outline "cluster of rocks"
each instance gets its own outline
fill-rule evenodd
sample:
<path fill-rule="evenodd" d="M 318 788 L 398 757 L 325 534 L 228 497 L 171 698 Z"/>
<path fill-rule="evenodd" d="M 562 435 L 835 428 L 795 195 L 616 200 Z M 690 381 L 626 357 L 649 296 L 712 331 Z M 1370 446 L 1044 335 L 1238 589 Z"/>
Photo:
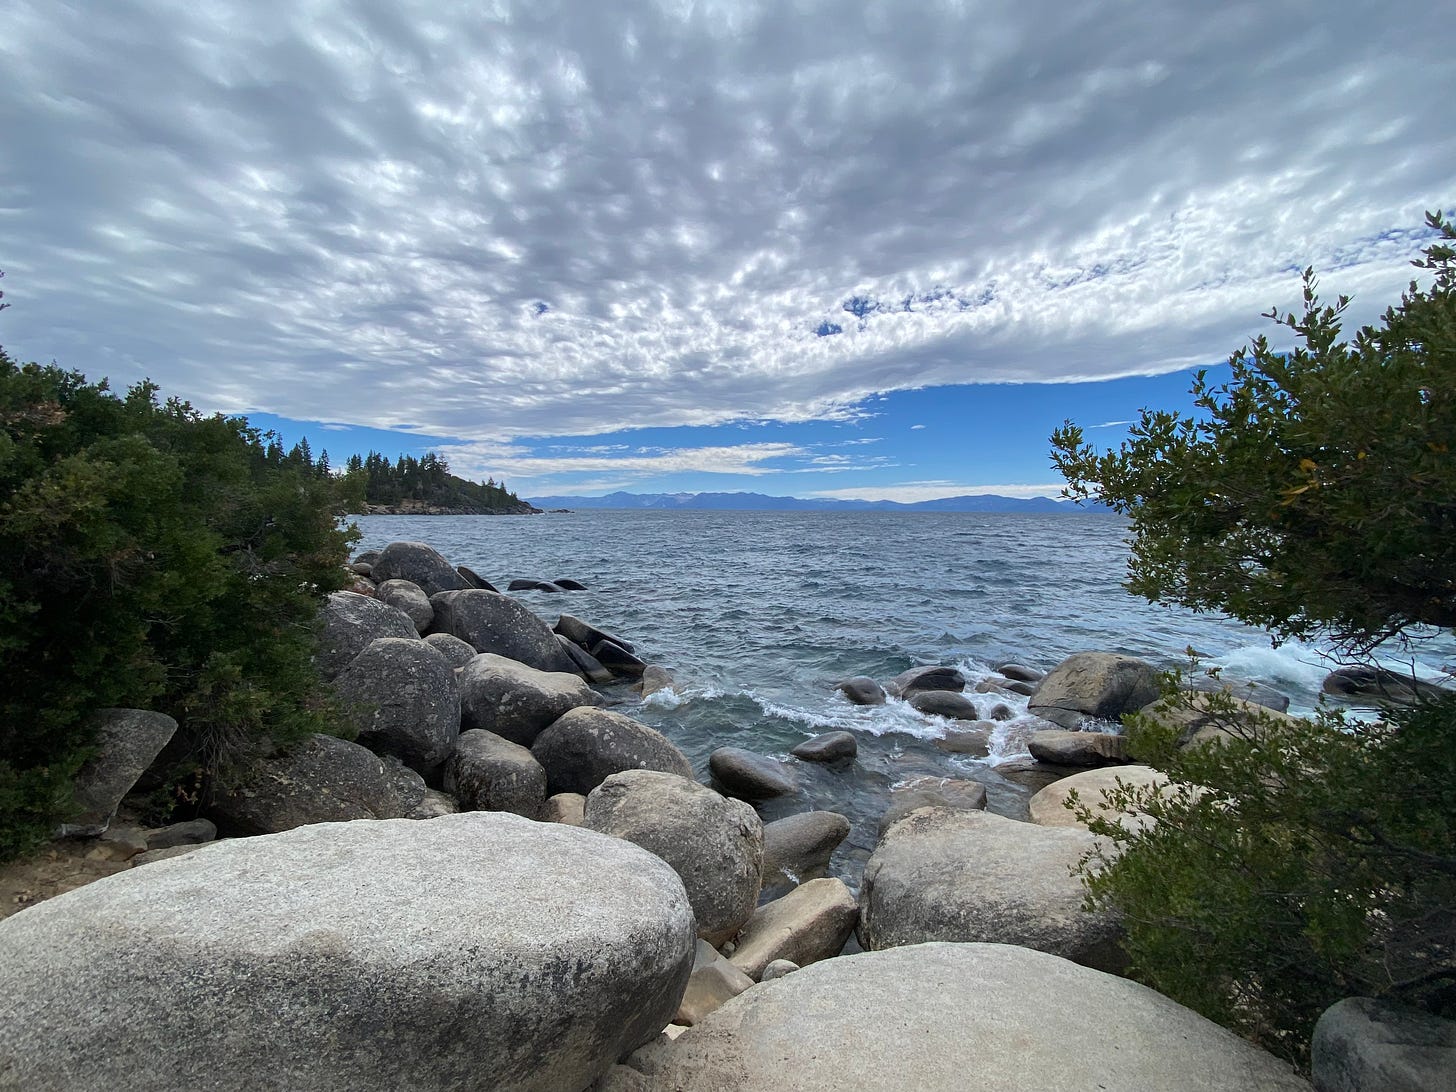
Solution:
<path fill-rule="evenodd" d="M 259 1087 L 600 1089 L 963 1088 L 968 1073 L 989 1086 L 1149 1089 L 1308 1088 L 1281 1063 L 1169 1000 L 1125 979 L 1120 921 L 1085 909 L 1073 865 L 1100 844 L 1061 804 L 1071 786 L 1095 803 L 1099 778 L 1157 779 L 1137 766 L 1096 767 L 1054 783 L 1031 800 L 1032 823 L 987 813 L 984 785 L 926 777 L 895 786 L 858 893 L 829 872 L 850 821 L 831 811 L 806 811 L 765 824 L 752 804 L 797 792 L 794 764 L 731 746 L 712 752 L 705 785 L 671 739 L 608 705 L 623 683 L 649 694 L 672 679 L 622 638 L 565 614 L 553 626 L 421 543 L 395 543 L 355 564 L 361 590 L 333 594 L 322 609 L 320 668 L 356 725 L 357 742 L 322 736 L 260 759 L 250 777 L 219 786 L 209 814 L 227 837 L 199 847 L 176 827 L 146 833 L 134 869 L 23 911 L 0 926 L 0 1089 Z M 979 687 L 994 725 L 998 692 L 1023 693 L 1053 734 L 1116 739 L 1081 722 L 1113 718 L 1156 699 L 1156 672 L 1125 657 L 1083 653 L 1045 674 L 1009 664 Z M 72 833 L 103 837 L 117 804 L 172 734 L 155 713 L 110 712 L 105 745 L 89 774 L 98 785 Z M 980 721 L 982 709 L 954 668 L 911 670 L 884 687 L 862 678 L 840 685 L 850 701 L 905 700 L 930 715 Z M 857 759 L 854 734 L 833 731 L 793 748 L 795 761 L 843 766 Z M 1108 1011 L 1137 1035 L 1108 1036 Z M 1102 742 L 1101 759 L 1124 761 Z"/>

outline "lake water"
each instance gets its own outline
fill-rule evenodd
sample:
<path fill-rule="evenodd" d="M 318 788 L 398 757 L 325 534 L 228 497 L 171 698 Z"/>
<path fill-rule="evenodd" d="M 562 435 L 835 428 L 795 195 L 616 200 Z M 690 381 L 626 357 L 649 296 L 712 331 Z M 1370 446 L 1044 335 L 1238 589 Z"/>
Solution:
<path fill-rule="evenodd" d="M 893 785 L 920 776 L 969 778 L 986 784 L 990 810 L 1024 818 L 1029 795 L 1053 776 L 1032 762 L 1023 744 L 1036 719 L 1025 715 L 1026 698 L 1007 698 L 1020 715 L 997 732 L 990 755 L 982 759 L 944 753 L 934 743 L 955 725 L 895 701 L 879 707 L 853 707 L 834 688 L 842 677 L 867 674 L 883 682 L 915 664 L 954 664 L 974 683 L 1008 660 L 1047 670 L 1073 651 L 1100 650 L 1131 654 L 1168 668 L 1181 663 L 1190 645 L 1228 677 L 1268 683 L 1291 696 L 1293 712 L 1311 709 L 1331 664 L 1314 648 L 1292 644 L 1273 649 L 1264 633 L 1220 618 L 1146 603 L 1123 592 L 1126 524 L 1120 518 L 1098 515 L 835 513 L 590 510 L 530 517 L 358 517 L 362 551 L 398 540 L 424 541 L 503 588 L 512 577 L 576 578 L 590 590 L 562 594 L 514 593 L 550 624 L 567 612 L 634 642 L 641 658 L 670 669 L 677 688 L 641 701 L 625 686 L 608 689 L 624 711 L 664 733 L 686 753 L 705 782 L 709 752 L 728 743 L 783 757 L 798 743 L 825 730 L 848 729 L 859 738 L 859 759 L 845 770 L 796 763 L 802 792 L 759 807 L 766 821 L 809 809 L 832 809 L 850 817 L 853 832 L 834 860 L 836 873 L 856 883 Z M 1434 674 L 1456 654 L 1456 644 L 1443 638 L 1418 648 L 1417 673 Z M 971 695 L 987 707 L 1002 696 Z"/>

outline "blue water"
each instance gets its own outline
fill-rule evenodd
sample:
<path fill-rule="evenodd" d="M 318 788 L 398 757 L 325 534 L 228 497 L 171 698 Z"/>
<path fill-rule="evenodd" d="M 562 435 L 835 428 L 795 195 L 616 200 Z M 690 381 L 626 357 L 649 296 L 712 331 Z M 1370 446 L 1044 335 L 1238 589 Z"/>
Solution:
<path fill-rule="evenodd" d="M 1021 715 L 998 731 L 989 757 L 978 759 L 942 752 L 933 741 L 955 725 L 893 701 L 882 707 L 854 707 L 833 689 L 839 678 L 862 674 L 885 681 L 914 664 L 956 664 L 974 682 L 1006 659 L 1047 670 L 1073 651 L 1100 650 L 1127 653 L 1169 668 L 1185 662 L 1190 645 L 1227 677 L 1267 683 L 1291 696 L 1293 712 L 1311 709 L 1331 664 L 1314 648 L 1293 643 L 1273 650 L 1265 633 L 1217 617 L 1144 602 L 1123 592 L 1126 524 L 1111 516 L 962 513 L 824 513 L 590 510 L 530 517 L 359 517 L 360 551 L 401 539 L 423 541 L 502 587 L 513 577 L 576 578 L 590 590 L 563 594 L 515 593 L 549 624 L 565 611 L 632 641 L 642 659 L 665 666 L 675 677 L 676 690 L 641 701 L 625 686 L 608 689 L 626 712 L 666 734 L 686 753 L 705 782 L 709 752 L 730 743 L 782 757 L 797 743 L 827 729 L 849 729 L 859 738 L 860 758 L 847 770 L 795 763 L 803 791 L 759 808 L 766 820 L 819 807 L 850 817 L 853 833 L 834 861 L 837 873 L 856 882 L 893 784 L 924 775 L 974 779 L 986 784 L 990 810 L 1024 818 L 1029 794 L 1059 774 L 1035 766 L 1024 747 L 1034 724 L 1021 697 L 1008 699 Z M 1417 648 L 1416 673 L 1433 676 L 1456 655 L 1456 644 L 1446 637 Z"/>

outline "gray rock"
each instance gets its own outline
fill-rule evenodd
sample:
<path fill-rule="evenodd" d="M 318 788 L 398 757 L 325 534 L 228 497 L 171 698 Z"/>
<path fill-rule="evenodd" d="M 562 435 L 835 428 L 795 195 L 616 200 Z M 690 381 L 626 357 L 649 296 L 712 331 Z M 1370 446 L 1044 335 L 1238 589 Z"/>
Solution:
<path fill-rule="evenodd" d="M 492 583 L 480 576 L 468 567 L 461 565 L 457 565 L 455 571 L 462 579 L 467 589 L 485 590 L 495 592 L 499 590 Z"/>
<path fill-rule="evenodd" d="M 348 570 L 353 573 L 360 576 L 369 577 L 372 572 L 372 564 L 365 562 L 355 562 L 348 565 Z"/>
<path fill-rule="evenodd" d="M 553 630 L 582 649 L 589 649 L 604 639 L 610 641 L 629 653 L 635 653 L 636 649 L 633 644 L 617 635 L 604 631 L 570 614 L 561 614 Z"/>
<path fill-rule="evenodd" d="M 641 681 L 641 694 L 644 698 L 660 690 L 672 690 L 674 686 L 674 678 L 666 668 L 653 664 L 648 664 L 644 669 Z"/>
<path fill-rule="evenodd" d="M 460 731 L 461 717 L 460 693 L 454 670 L 438 650 L 418 639 L 380 638 L 370 643 L 334 679 L 333 686 L 341 705 L 358 731 L 357 742 L 378 754 L 392 755 L 425 776 L 433 776 L 449 754 Z"/>
<path fill-rule="evenodd" d="M 79 770 L 74 781 L 75 813 L 58 829 L 58 836 L 95 836 L 105 831 L 115 816 L 120 803 L 177 731 L 177 721 L 164 714 L 142 709 L 102 709 L 96 716 L 97 741 L 95 753 Z"/>
<path fill-rule="evenodd" d="M 498 814 L 472 813 L 433 820 L 314 826 L 271 837 L 218 842 L 52 899 L 0 923 L 0 1084 L 29 1092 L 291 1088 L 311 1090 L 506 1088 L 546 1092 L 583 1088 L 632 1048 L 654 1037 L 675 1012 L 692 962 L 692 916 L 679 880 L 662 862 L 628 843 L 585 831 Z"/>
<path fill-rule="evenodd" d="M 586 585 L 572 578 L 553 578 L 550 582 L 554 584 L 562 591 L 581 591 L 588 590 Z"/>
<path fill-rule="evenodd" d="M 958 692 L 964 690 L 965 680 L 957 668 L 947 666 L 923 666 L 910 669 L 896 676 L 885 688 L 892 695 L 905 699 L 917 691 L 951 691 Z"/>
<path fill-rule="evenodd" d="M 801 967 L 838 955 L 853 931 L 858 914 L 855 896 L 842 881 L 831 877 L 808 881 L 784 896 L 758 908 L 738 935 L 730 961 L 752 979 L 759 980 L 768 964 L 785 958 Z"/>
<path fill-rule="evenodd" d="M 1003 702 L 997 702 L 990 707 L 986 714 L 987 719 L 998 722 L 1011 720 L 1015 718 L 1017 714 L 1015 710 L 1010 706 Z"/>
<path fill-rule="evenodd" d="M 479 652 L 496 654 L 544 671 L 572 672 L 575 667 L 548 627 L 518 600 L 496 593 L 475 589 L 439 593 L 430 599 L 436 614 L 431 631 L 449 633 L 465 641 Z"/>
<path fill-rule="evenodd" d="M 810 811 L 772 822 L 764 825 L 763 883 L 766 888 L 787 883 L 797 884 L 826 875 L 832 854 L 850 833 L 851 825 L 845 816 L 829 811 Z"/>
<path fill-rule="evenodd" d="M 1036 792 L 1028 803 L 1032 822 L 1044 826 L 1086 828 L 1065 805 L 1074 790 L 1081 804 L 1090 808 L 1095 815 L 1113 820 L 1130 829 L 1140 828 L 1146 820 L 1145 816 L 1119 814 L 1103 804 L 1103 792 L 1116 788 L 1119 783 L 1136 787 L 1160 786 L 1169 783 L 1165 775 L 1147 766 L 1128 765 L 1088 770 L 1055 781 Z"/>
<path fill-rule="evenodd" d="M 763 846 L 762 823 L 751 807 L 678 775 L 647 770 L 630 770 L 607 777 L 587 798 L 584 826 L 631 841 L 668 862 L 681 878 L 696 917 L 698 936 L 715 946 L 732 938 L 753 912 L 759 895 Z"/>
<path fill-rule="evenodd" d="M 646 663 L 631 652 L 611 640 L 602 640 L 591 646 L 590 654 L 606 668 L 617 676 L 628 678 L 641 678 L 647 667 Z"/>
<path fill-rule="evenodd" d="M 458 813 L 460 809 L 458 803 L 453 796 L 439 790 L 427 788 L 418 804 L 408 812 L 406 817 L 413 820 L 427 820 Z"/>
<path fill-rule="evenodd" d="M 354 557 L 354 562 L 370 566 L 379 558 L 380 551 L 374 550 L 362 551 Z"/>
<path fill-rule="evenodd" d="M 1008 680 L 1035 683 L 1039 682 L 1044 676 L 1045 672 L 1016 663 L 1008 662 L 998 666 L 994 669 Z"/>
<path fill-rule="evenodd" d="M 847 731 L 834 731 L 817 735 L 794 747 L 790 754 L 804 761 L 823 763 L 832 763 L 851 760 L 857 756 L 858 746 L 855 736 Z"/>
<path fill-rule="evenodd" d="M 1028 742 L 1028 750 L 1037 761 L 1064 766 L 1091 767 L 1124 764 L 1129 761 L 1126 736 L 1094 731 L 1072 731 L 1053 729 L 1034 732 Z"/>
<path fill-rule="evenodd" d="M 1289 709 L 1290 701 L 1288 696 L 1263 683 L 1229 680 L 1204 674 L 1193 677 L 1185 683 L 1185 689 L 1201 692 L 1227 693 L 1239 699 L 1283 713 Z"/>
<path fill-rule="evenodd" d="M 1004 690 L 1008 692 L 1014 693 L 1029 697 L 1035 694 L 1037 685 L 1040 685 L 1018 680 L 1013 680 L 1004 684 Z"/>
<path fill-rule="evenodd" d="M 585 796 L 579 793 L 559 793 L 548 798 L 543 806 L 541 821 L 563 823 L 576 826 L 583 826 L 586 800 Z"/>
<path fill-rule="evenodd" d="M 995 726 L 992 721 L 978 721 L 963 729 L 947 729 L 943 735 L 935 737 L 932 741 L 937 748 L 948 753 L 970 755 L 980 757 L 989 754 L 990 738 Z"/>
<path fill-rule="evenodd" d="M 399 579 L 391 579 L 378 584 L 374 594 L 376 599 L 400 610 L 410 617 L 418 633 L 425 633 L 433 619 L 434 612 L 427 595 L 419 586 L 410 581 Z"/>
<path fill-rule="evenodd" d="M 170 859 L 190 853 L 201 848 L 200 844 L 183 844 L 154 849 L 149 849 L 131 858 L 130 862 L 133 869 L 148 864 Z M 2 1040 L 4 1034 L 0 1034 Z M 0 1071 L 2 1077 L 4 1071 Z"/>
<path fill-rule="evenodd" d="M 120 861 L 130 860 L 149 849 L 146 833 L 139 828 L 133 826 L 113 825 L 100 835 L 94 845 L 94 849 L 102 851 L 107 858 Z"/>
<path fill-rule="evenodd" d="M 1140 710 L 1140 715 L 1160 725 L 1177 730 L 1179 747 L 1196 747 L 1211 743 L 1220 744 L 1244 734 L 1248 728 L 1267 721 L 1285 727 L 1293 725 L 1296 719 L 1271 708 L 1231 696 L 1219 701 L 1204 693 L 1180 692 L 1158 701 Z"/>
<path fill-rule="evenodd" d="M 406 580 L 418 585 L 430 598 L 439 593 L 466 589 L 467 583 L 448 561 L 428 544 L 417 542 L 392 542 L 385 547 L 373 564 L 373 579 L 381 583 L 394 579 Z"/>
<path fill-rule="evenodd" d="M 532 746 L 532 753 L 546 770 L 550 793 L 571 792 L 587 794 L 612 774 L 633 769 L 650 769 L 674 774 L 692 780 L 692 767 L 680 750 L 658 732 L 622 714 L 598 708 L 579 707 L 565 713 L 539 735 Z"/>
<path fill-rule="evenodd" d="M 1117 722 L 1123 714 L 1136 711 L 1158 699 L 1160 692 L 1160 675 L 1152 665 L 1133 657 L 1101 652 L 1076 653 L 1056 666 L 1036 687 L 1029 704 L 1029 711 L 1066 729 L 1077 729 L 1085 716 Z"/>
<path fill-rule="evenodd" d="M 1354 665 L 1340 668 L 1329 674 L 1322 683 L 1322 691 L 1339 697 L 1352 704 L 1378 705 L 1411 704 L 1423 698 L 1435 697 L 1450 692 L 1441 687 L 1416 678 L 1411 674 L 1404 674 L 1384 668 L 1365 665 Z"/>
<path fill-rule="evenodd" d="M 751 800 L 762 800 L 797 792 L 797 783 L 791 770 L 782 762 L 739 747 L 720 747 L 709 755 L 709 767 L 712 775 L 730 794 Z"/>
<path fill-rule="evenodd" d="M 1143 986 L 1024 948 L 986 944 L 928 944 L 823 961 L 731 999 L 676 1042 L 649 1044 L 630 1058 L 654 1090 L 712 1089 L 716 1092 L 899 1090 L 955 1092 L 977 1089 L 1031 1092 L 1102 1089 L 1118 1092 L 1309 1092 L 1309 1087 L 1283 1063 L 1198 1015 Z M 1115 1014 L 1120 1033 L 1109 1029 L 1109 1014 Z"/>
<path fill-rule="evenodd" d="M 960 693 L 943 690 L 913 691 L 908 698 L 909 704 L 919 712 L 957 720 L 974 721 L 981 719 L 980 713 L 974 702 Z"/>
<path fill-rule="evenodd" d="M 457 800 L 461 811 L 507 811 L 533 819 L 540 818 L 546 798 L 546 773 L 527 748 L 485 730 L 473 729 L 461 734 L 444 768 L 444 789 Z"/>
<path fill-rule="evenodd" d="M 1120 925 L 1112 915 L 1083 911 L 1083 887 L 1072 871 L 1079 858 L 1096 843 L 1087 831 L 1039 826 L 980 811 L 930 808 L 917 810 L 887 829 L 867 864 L 861 887 L 859 941 L 867 951 L 933 941 L 989 942 L 1022 945 L 1115 973 L 1125 966 Z"/>
<path fill-rule="evenodd" d="M 754 981 L 717 952 L 710 944 L 700 939 L 696 945 L 694 965 L 687 987 L 673 1022 L 680 1025 L 691 1026 L 699 1022 L 709 1013 L 727 1001 L 755 985 Z"/>
<path fill-rule="evenodd" d="M 370 597 L 347 591 L 331 593 L 320 607 L 320 627 L 318 661 L 320 673 L 325 680 L 331 680 L 374 640 L 387 637 L 416 640 L 419 634 L 409 616 L 396 608 Z"/>
<path fill-rule="evenodd" d="M 483 729 L 516 743 L 529 747 L 543 730 L 571 708 L 600 705 L 600 699 L 577 674 L 567 672 L 538 670 L 517 661 L 484 652 L 473 658 L 460 673 L 461 724 L 464 729 Z"/>
<path fill-rule="evenodd" d="M 478 654 L 472 646 L 459 638 L 447 633 L 432 633 L 423 638 L 424 642 L 441 654 L 454 670 L 462 668 Z"/>
<path fill-rule="evenodd" d="M 217 828 L 212 822 L 204 818 L 197 818 L 146 831 L 147 847 L 148 851 L 183 846 L 191 846 L 216 840 Z"/>
<path fill-rule="evenodd" d="M 986 808 L 987 796 L 984 784 L 973 780 L 922 776 L 892 786 L 887 807 L 880 819 L 878 829 L 881 836 L 892 825 L 912 812 L 925 807 L 948 808 L 980 812 Z"/>
<path fill-rule="evenodd" d="M 510 592 L 526 590 L 537 590 L 543 582 L 538 578 L 513 578 L 508 582 L 506 590 Z"/>
<path fill-rule="evenodd" d="M 404 818 L 419 802 L 422 792 L 409 799 L 402 795 L 400 781 L 386 761 L 360 745 L 337 738 L 315 734 L 291 749 L 261 760 L 249 771 L 219 781 L 209 812 L 222 831 L 246 835 L 275 833 L 307 825 L 348 820 Z"/>
<path fill-rule="evenodd" d="M 761 982 L 769 982 L 801 969 L 798 965 L 787 959 L 778 959 L 770 962 L 764 969 L 760 979 Z"/>
<path fill-rule="evenodd" d="M 588 652 L 558 633 L 557 639 L 563 650 L 572 662 L 577 673 L 589 681 L 600 685 L 614 682 L 616 677 Z"/>
<path fill-rule="evenodd" d="M 1371 998 L 1346 998 L 1327 1009 L 1316 1023 L 1311 1048 L 1314 1085 L 1321 1092 L 1456 1092 L 1456 1023 L 1422 1011 Z"/>
<path fill-rule="evenodd" d="M 886 693 L 876 680 L 866 676 L 854 676 L 838 683 L 836 687 L 852 704 L 864 706 L 885 704 Z"/>

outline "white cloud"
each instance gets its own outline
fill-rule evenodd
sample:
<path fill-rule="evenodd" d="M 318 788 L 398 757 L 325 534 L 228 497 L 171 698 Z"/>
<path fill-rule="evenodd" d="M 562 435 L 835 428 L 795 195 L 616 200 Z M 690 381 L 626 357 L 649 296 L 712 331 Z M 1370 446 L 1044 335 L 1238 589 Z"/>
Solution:
<path fill-rule="evenodd" d="M 452 472 L 467 477 L 482 477 L 487 474 L 534 481 L 570 474 L 605 472 L 618 476 L 615 486 L 633 478 L 688 472 L 758 476 L 781 472 L 782 468 L 765 464 L 807 455 L 805 449 L 789 443 L 755 443 L 742 445 L 668 449 L 652 449 L 652 453 L 625 455 L 603 454 L 540 454 L 523 447 L 486 443 L 441 446 L 437 452 L 449 462 Z M 587 488 L 578 484 L 572 488 Z"/>
<path fill-rule="evenodd" d="M 915 424 L 909 427 L 911 431 L 919 430 L 923 430 L 927 428 L 927 426 L 923 424 Z"/>

